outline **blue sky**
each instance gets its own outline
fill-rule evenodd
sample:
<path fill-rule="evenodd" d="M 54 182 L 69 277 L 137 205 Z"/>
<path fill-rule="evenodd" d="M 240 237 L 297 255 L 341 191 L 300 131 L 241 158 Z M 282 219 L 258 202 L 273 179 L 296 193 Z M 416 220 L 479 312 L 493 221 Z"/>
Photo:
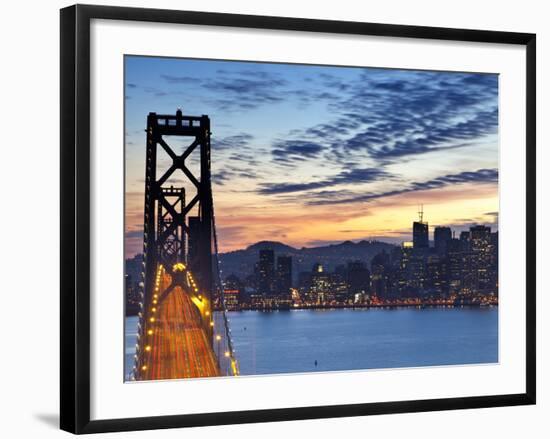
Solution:
<path fill-rule="evenodd" d="M 127 231 L 131 249 L 139 247 L 142 207 L 146 117 L 149 112 L 173 114 L 179 108 L 188 115 L 208 114 L 212 127 L 212 170 L 217 222 L 223 250 L 229 250 L 243 247 L 262 239 L 279 240 L 295 246 L 371 238 L 398 241 L 406 240 L 419 203 L 423 204 L 430 225 L 446 224 L 460 230 L 474 223 L 497 224 L 498 208 L 498 75 L 299 65 L 126 56 L 125 61 Z M 171 144 L 183 148 L 182 139 L 171 139 Z M 170 183 L 177 185 L 185 181 L 176 177 Z"/>

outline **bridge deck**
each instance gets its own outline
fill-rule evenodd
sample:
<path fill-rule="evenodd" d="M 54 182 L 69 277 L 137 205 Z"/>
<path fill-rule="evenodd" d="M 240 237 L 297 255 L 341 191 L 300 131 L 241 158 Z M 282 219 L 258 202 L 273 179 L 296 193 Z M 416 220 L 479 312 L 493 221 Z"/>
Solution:
<path fill-rule="evenodd" d="M 145 353 L 147 361 L 147 370 L 142 371 L 141 378 L 147 380 L 189 378 L 219 376 L 220 372 L 214 352 L 202 326 L 199 313 L 187 294 L 179 287 L 175 287 L 161 303 L 156 306 L 155 314 L 146 313 L 155 316 L 155 323 L 147 322 L 145 336 L 150 350 Z M 165 275 L 160 283 L 165 287 L 169 285 L 169 277 Z M 147 333 L 152 329 L 152 334 Z"/>

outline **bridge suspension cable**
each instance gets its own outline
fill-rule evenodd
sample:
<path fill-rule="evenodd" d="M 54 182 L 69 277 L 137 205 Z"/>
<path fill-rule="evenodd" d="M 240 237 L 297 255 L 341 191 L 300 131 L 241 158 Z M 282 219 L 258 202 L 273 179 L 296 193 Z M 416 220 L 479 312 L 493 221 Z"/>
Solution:
<path fill-rule="evenodd" d="M 217 328 L 221 325 L 223 331 L 223 335 L 218 332 L 215 337 L 214 345 L 216 348 L 216 343 L 221 342 L 225 338 L 225 348 L 223 358 L 218 354 L 219 363 L 222 370 L 225 370 L 228 375 L 239 375 L 238 364 L 235 353 L 234 344 L 232 339 L 231 330 L 227 316 L 227 310 L 220 266 L 217 231 L 216 226 L 214 207 L 212 192 L 210 192 L 212 211 L 212 225 L 214 252 L 215 274 L 215 282 L 220 309 L 216 314 L 218 316 L 216 324 Z M 218 340 L 220 336 L 222 340 Z"/>

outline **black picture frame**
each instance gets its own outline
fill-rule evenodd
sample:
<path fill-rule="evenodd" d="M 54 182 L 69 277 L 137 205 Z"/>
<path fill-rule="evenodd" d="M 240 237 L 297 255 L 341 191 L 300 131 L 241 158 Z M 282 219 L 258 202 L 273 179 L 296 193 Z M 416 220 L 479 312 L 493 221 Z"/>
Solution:
<path fill-rule="evenodd" d="M 65 430 L 76 434 L 182 427 L 339 417 L 535 404 L 536 398 L 535 302 L 536 288 L 535 158 L 536 130 L 536 35 L 528 33 L 504 32 L 291 18 L 118 7 L 76 5 L 61 9 L 61 61 L 60 65 L 61 97 L 61 194 L 61 273 L 60 427 Z M 527 151 L 526 236 L 526 392 L 515 394 L 390 402 L 292 408 L 216 413 L 188 414 L 120 419 L 90 420 L 90 159 L 90 23 L 92 19 L 121 20 L 299 31 L 457 41 L 512 44 L 526 46 L 526 145 Z"/>

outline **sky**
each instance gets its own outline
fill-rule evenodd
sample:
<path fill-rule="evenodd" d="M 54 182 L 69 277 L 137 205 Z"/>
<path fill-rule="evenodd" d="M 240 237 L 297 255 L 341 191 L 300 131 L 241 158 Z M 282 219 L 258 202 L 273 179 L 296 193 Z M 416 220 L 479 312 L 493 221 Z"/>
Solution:
<path fill-rule="evenodd" d="M 411 240 L 412 222 L 418 219 L 419 205 L 423 205 L 424 219 L 430 226 L 447 225 L 459 232 L 475 224 L 491 225 L 495 231 L 498 226 L 498 74 L 441 72 L 367 68 L 125 56 L 126 241 L 127 258 L 140 252 L 142 247 L 146 117 L 148 113 L 173 114 L 180 108 L 185 115 L 209 115 L 211 122 L 212 187 L 220 253 L 240 249 L 262 240 L 280 241 L 298 248 L 352 240 L 375 239 L 396 243 Z M 166 183 L 186 187 L 188 200 L 192 198 L 192 190 L 181 173 Z M 165 138 L 179 153 L 190 142 L 181 138 Z M 158 155 L 159 170 L 172 163 L 167 156 Z M 189 168 L 197 170 L 198 154 L 188 158 Z"/>

